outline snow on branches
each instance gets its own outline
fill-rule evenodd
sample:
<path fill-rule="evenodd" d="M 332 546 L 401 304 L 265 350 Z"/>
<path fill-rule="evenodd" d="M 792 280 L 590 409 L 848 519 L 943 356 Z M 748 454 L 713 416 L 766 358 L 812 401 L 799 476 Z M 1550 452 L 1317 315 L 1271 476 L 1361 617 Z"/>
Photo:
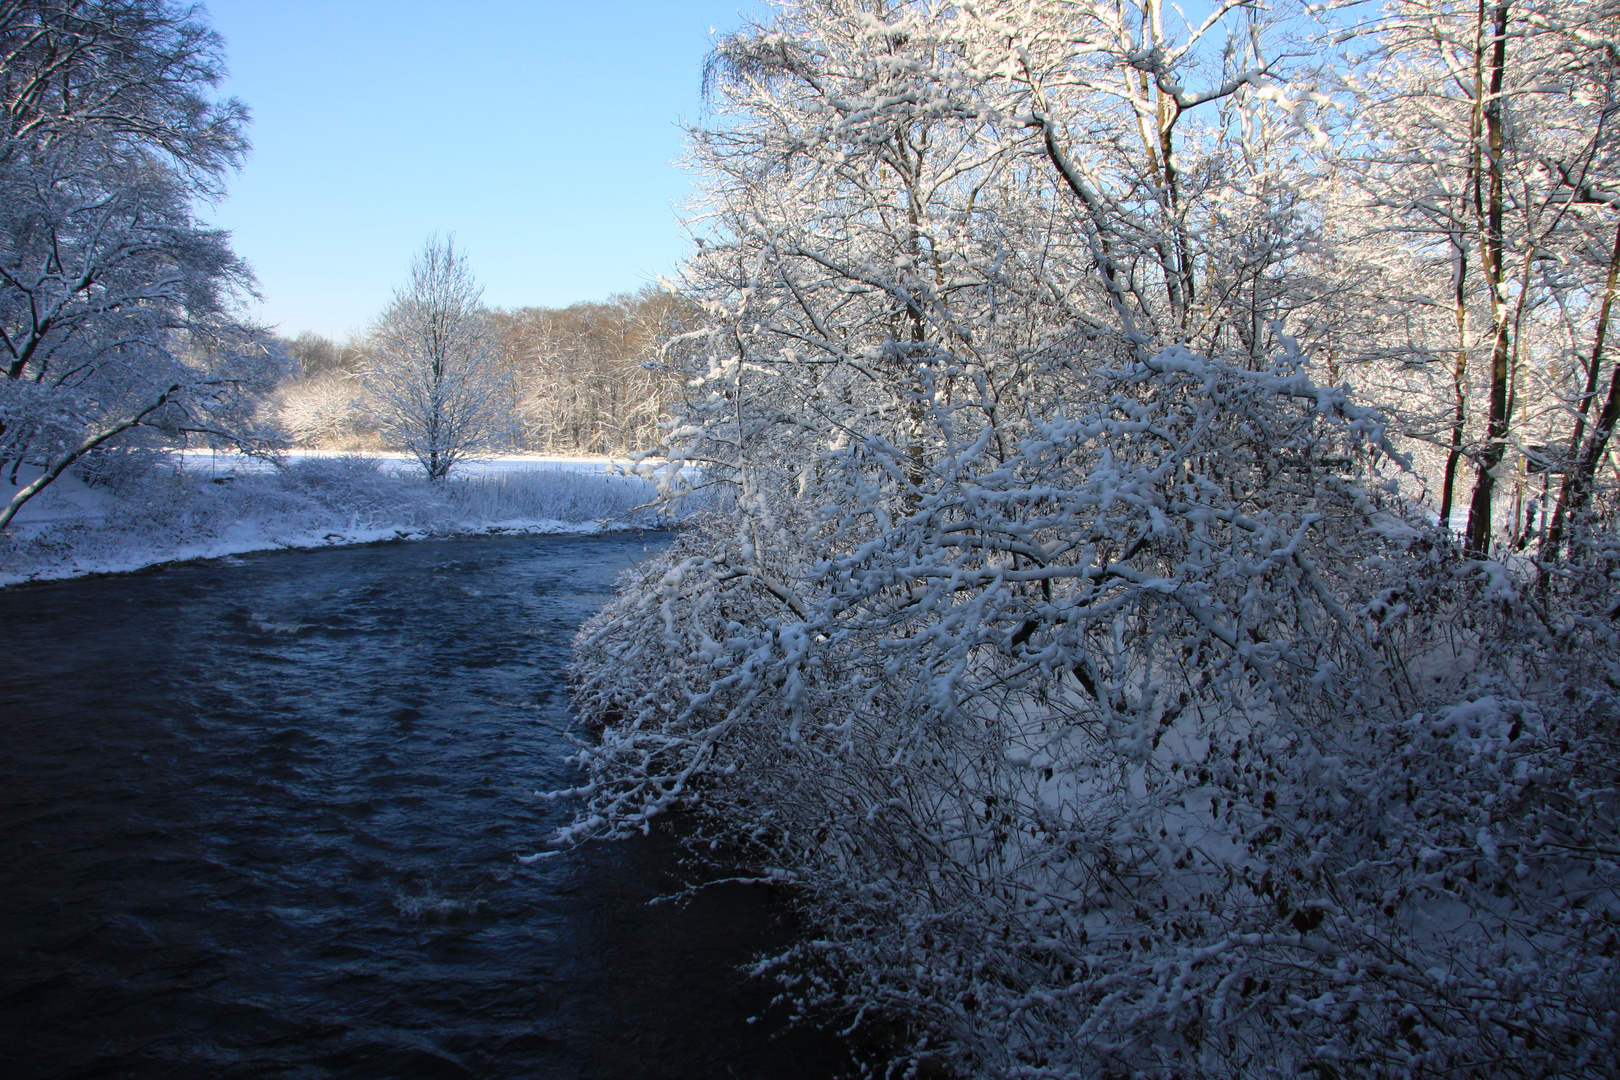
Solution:
<path fill-rule="evenodd" d="M 1524 656 L 1480 656 L 1502 632 L 1482 567 L 1452 561 L 1375 493 L 1344 477 L 1346 459 L 1380 451 L 1378 423 L 1287 365 L 1254 374 L 1171 349 L 1147 362 L 1095 375 L 1095 404 L 1035 427 L 1003 461 L 984 431 L 932 469 L 925 487 L 894 498 L 897 450 L 874 440 L 837 452 L 837 515 L 744 501 L 737 520 L 682 539 L 581 635 L 579 707 L 601 738 L 579 751 L 587 808 L 565 839 L 628 834 L 673 807 L 698 811 L 701 837 L 797 883 L 825 933 L 793 959 L 822 976 L 825 1000 L 907 1016 L 967 1059 L 1002 1075 L 1092 1075 L 1105 1067 L 1258 1076 L 1251 1062 L 1273 1060 L 1279 1076 L 1312 1064 L 1419 1072 L 1540 1046 L 1525 1062 L 1571 1062 L 1560 1042 L 1602 1036 L 1611 984 L 1613 863 L 1602 853 L 1615 823 L 1604 776 L 1581 766 L 1576 746 L 1611 746 L 1610 695 L 1575 689 L 1575 657 L 1612 664 L 1613 635 L 1573 629 L 1537 684 Z M 1437 632 L 1434 617 L 1483 621 Z"/>
<path fill-rule="evenodd" d="M 510 375 L 502 366 L 489 336 L 489 316 L 465 253 L 456 250 L 453 239 L 432 236 L 413 260 L 409 285 L 401 288 L 373 327 L 370 337 L 371 356 L 362 377 L 372 399 L 369 410 L 387 445 L 413 455 L 431 483 L 443 482 L 457 464 L 489 455 L 494 449 L 507 445 L 515 422 Z"/>
<path fill-rule="evenodd" d="M 0 118 L 0 347 L 6 384 L 0 388 L 0 463 L 37 465 L 39 472 L 0 508 L 2 530 L 26 501 L 87 455 L 194 436 L 206 442 L 260 448 L 275 437 L 253 423 L 254 400 L 272 388 L 285 363 L 259 332 L 238 319 L 232 308 L 253 286 L 250 270 L 231 250 L 225 233 L 197 225 L 193 200 L 219 195 L 224 174 L 240 164 L 246 150 L 246 110 L 234 99 L 214 101 L 209 93 L 223 76 L 222 42 L 193 9 L 163 0 L 27 0 L 0 8 Z"/>
<path fill-rule="evenodd" d="M 722 44 L 710 73 L 729 123 L 695 135 L 694 156 L 709 178 L 708 234 L 685 283 L 708 323 L 676 344 L 706 361 L 665 440 L 669 498 L 698 482 L 731 488 L 736 500 L 639 569 L 578 639 L 576 703 L 594 738 L 578 747 L 580 813 L 557 842 L 628 836 L 682 810 L 696 849 L 794 886 L 815 935 L 772 961 L 798 1001 L 902 1019 L 914 1036 L 909 1059 L 992 1077 L 1603 1074 L 1620 1034 L 1616 1013 L 1615 695 L 1620 681 L 1613 528 L 1594 524 L 1551 572 L 1471 557 L 1402 492 L 1408 465 L 1383 415 L 1311 376 L 1318 364 L 1285 323 L 1301 322 L 1319 342 L 1342 297 L 1323 287 L 1308 192 L 1268 187 L 1298 166 L 1318 131 L 1232 144 L 1289 98 L 1257 24 L 1221 56 L 1156 44 L 1162 10 L 1146 4 L 1123 23 L 1088 5 L 885 6 L 822 0 Z M 1230 109 L 1202 129 L 1182 115 Z"/>

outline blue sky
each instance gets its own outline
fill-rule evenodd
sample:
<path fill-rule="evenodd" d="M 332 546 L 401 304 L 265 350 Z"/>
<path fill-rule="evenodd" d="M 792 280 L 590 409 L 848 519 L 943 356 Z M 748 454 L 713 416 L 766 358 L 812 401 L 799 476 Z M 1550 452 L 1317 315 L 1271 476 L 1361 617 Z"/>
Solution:
<path fill-rule="evenodd" d="M 691 190 L 688 176 L 670 163 L 682 153 L 681 123 L 699 117 L 701 65 L 712 37 L 768 10 L 748 0 L 599 0 L 589 3 L 546 0 L 324 0 L 208 0 L 211 22 L 225 36 L 232 75 L 223 89 L 251 106 L 254 151 L 226 200 L 205 215 L 232 233 L 237 251 L 254 265 L 265 297 L 255 315 L 289 334 L 308 328 L 337 338 L 364 328 L 406 276 L 410 258 L 432 231 L 456 233 L 495 306 L 561 305 L 630 290 L 677 267 L 685 246 L 677 209 Z"/>

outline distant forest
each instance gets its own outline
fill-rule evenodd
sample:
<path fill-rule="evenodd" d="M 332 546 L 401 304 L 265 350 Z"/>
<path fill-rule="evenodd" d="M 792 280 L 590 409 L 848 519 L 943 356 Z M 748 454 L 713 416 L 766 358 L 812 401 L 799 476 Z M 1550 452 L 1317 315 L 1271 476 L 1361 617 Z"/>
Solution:
<path fill-rule="evenodd" d="M 489 310 L 486 331 L 510 373 L 517 420 L 509 438 L 513 449 L 546 454 L 623 456 L 655 447 L 659 440 L 658 421 L 679 395 L 684 378 L 661 358 L 661 346 L 696 324 L 697 308 L 687 301 L 649 284 L 638 292 L 613 295 L 604 301 L 578 303 L 562 308 L 531 307 Z M 362 374 L 368 363 L 368 341 L 361 335 L 342 342 L 308 331 L 282 341 L 295 364 L 293 376 L 280 387 L 270 407 L 297 445 L 311 448 L 360 450 L 381 448 L 383 442 L 367 409 Z"/>

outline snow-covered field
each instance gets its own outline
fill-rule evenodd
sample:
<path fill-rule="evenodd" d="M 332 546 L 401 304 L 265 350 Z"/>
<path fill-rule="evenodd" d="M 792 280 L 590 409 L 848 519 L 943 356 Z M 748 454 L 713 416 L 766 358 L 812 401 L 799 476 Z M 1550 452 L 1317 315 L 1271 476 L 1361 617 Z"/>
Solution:
<path fill-rule="evenodd" d="M 602 473 L 628 470 L 629 462 L 602 457 L 575 457 L 517 454 L 480 461 L 465 462 L 457 465 L 454 475 L 459 478 L 472 478 L 502 473 L 548 470 L 565 470 Z M 211 476 L 253 473 L 271 473 L 277 469 L 268 459 L 250 457 L 237 453 L 190 449 L 173 456 L 187 471 Z M 409 454 L 365 451 L 360 452 L 297 449 L 284 452 L 281 459 L 288 464 L 327 460 L 376 461 L 380 471 L 408 476 L 420 472 L 420 465 Z"/>
<path fill-rule="evenodd" d="M 189 453 L 175 466 L 159 464 L 143 473 L 92 486 L 66 475 L 24 506 L 9 534 L 0 537 L 0 585 L 137 569 L 166 562 L 230 556 L 254 551 L 476 534 L 585 533 L 671 524 L 647 505 L 655 494 L 651 481 L 624 474 L 607 460 L 516 457 L 470 465 L 444 486 L 430 486 L 406 459 L 396 456 L 306 452 L 292 454 L 279 465 L 236 455 Z M 16 491 L 9 468 L 0 479 L 0 499 Z M 16 475 L 16 484 L 27 484 L 37 472 L 23 468 Z"/>

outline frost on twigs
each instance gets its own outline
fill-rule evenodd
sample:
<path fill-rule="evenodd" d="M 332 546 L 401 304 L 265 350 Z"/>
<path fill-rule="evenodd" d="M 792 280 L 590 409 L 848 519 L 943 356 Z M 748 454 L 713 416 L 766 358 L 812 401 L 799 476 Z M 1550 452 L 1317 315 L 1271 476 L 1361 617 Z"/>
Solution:
<path fill-rule="evenodd" d="M 269 451 L 278 435 L 253 420 L 257 402 L 285 371 L 285 359 L 261 329 L 243 320 L 240 303 L 254 293 L 253 273 L 231 250 L 228 234 L 197 221 L 197 205 L 222 195 L 224 178 L 243 163 L 247 114 L 241 102 L 213 93 L 224 76 L 223 41 L 207 25 L 200 8 L 161 0 L 28 1 L 0 6 L 0 11 L 0 308 L 0 466 L 11 483 L 0 506 L 0 531 L 12 531 L 24 506 L 80 464 L 96 469 L 118 458 L 185 444 Z"/>
<path fill-rule="evenodd" d="M 829 456 L 823 492 L 847 511 L 822 515 L 757 497 L 738 517 L 689 531 L 580 635 L 578 707 L 601 737 L 578 751 L 586 807 L 564 838 L 635 833 L 672 807 L 698 810 L 703 836 L 764 865 L 791 867 L 822 932 L 785 961 L 818 974 L 808 996 L 907 1017 L 1000 1075 L 1090 1075 L 1107 1066 L 1254 1076 L 1260 1060 L 1286 1075 L 1312 1064 L 1422 1072 L 1495 1053 L 1554 1063 L 1609 1038 L 1615 942 L 1613 808 L 1606 775 L 1583 764 L 1582 746 L 1612 755 L 1612 691 L 1583 685 L 1578 673 L 1595 663 L 1613 672 L 1613 632 L 1589 611 L 1550 625 L 1529 608 L 1503 607 L 1492 578 L 1413 522 L 1394 544 L 1379 495 L 1312 462 L 1381 452 L 1377 421 L 1285 365 L 1254 374 L 1174 350 L 1093 378 L 1093 403 L 1036 425 L 1003 460 L 977 438 L 937 464 L 907 510 L 882 521 L 873 507 L 893 504 L 889 448 L 872 439 Z"/>
<path fill-rule="evenodd" d="M 433 236 L 413 261 L 409 284 L 400 289 L 372 329 L 369 344 L 372 353 L 362 377 L 371 395 L 370 412 L 386 444 L 417 459 L 430 483 L 442 483 L 459 463 L 490 456 L 507 443 L 515 417 L 510 375 L 502 368 L 489 336 L 489 315 L 465 254 L 456 250 L 453 238 Z"/>
<path fill-rule="evenodd" d="M 1618 1040 L 1615 771 L 1619 601 L 1612 507 L 1583 516 L 1579 537 L 1533 565 L 1523 545 L 1462 547 L 1430 518 L 1406 452 L 1452 427 L 1356 403 L 1345 383 L 1366 381 L 1421 316 L 1341 262 L 1338 179 L 1307 170 L 1332 117 L 1289 73 L 1311 51 L 1246 4 L 1222 52 L 1211 24 L 1175 32 L 1168 8 L 994 0 L 964 6 L 817 0 L 721 41 L 708 71 L 724 121 L 692 135 L 706 232 L 682 282 L 706 323 L 678 341 L 692 379 L 665 438 L 667 496 L 695 477 L 736 497 L 631 574 L 577 641 L 578 815 L 556 842 L 634 835 L 679 809 L 695 848 L 750 873 L 787 872 L 811 932 L 773 968 L 798 1004 L 896 1021 L 914 1037 L 909 1061 L 970 1076 L 1083 1078 L 1608 1075 Z"/>

